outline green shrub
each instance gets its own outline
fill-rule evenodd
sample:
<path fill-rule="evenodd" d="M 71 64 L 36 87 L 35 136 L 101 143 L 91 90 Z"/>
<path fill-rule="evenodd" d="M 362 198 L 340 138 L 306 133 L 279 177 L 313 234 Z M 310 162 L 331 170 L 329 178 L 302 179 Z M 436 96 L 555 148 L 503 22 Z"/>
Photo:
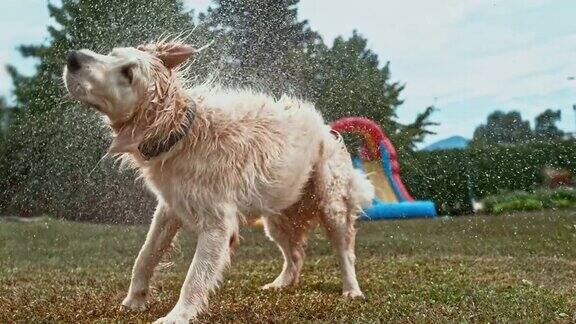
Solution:
<path fill-rule="evenodd" d="M 569 208 L 574 206 L 575 204 L 574 202 L 566 199 L 554 199 L 556 200 L 551 200 L 553 206 L 555 206 L 560 209 L 564 209 Z"/>
<path fill-rule="evenodd" d="M 530 211 L 546 209 L 562 209 L 576 207 L 576 190 L 570 189 L 545 190 L 541 189 L 531 193 L 523 191 L 509 192 L 504 192 L 497 195 L 490 196 L 484 199 L 485 211 L 492 214 L 500 214 L 504 212 L 521 211 Z"/>
<path fill-rule="evenodd" d="M 464 150 L 424 151 L 404 154 L 398 158 L 401 165 L 401 176 L 411 194 L 418 199 L 430 199 L 434 201 L 440 214 L 462 214 L 471 212 L 471 198 L 478 200 L 503 192 L 518 191 L 535 192 L 542 184 L 542 168 L 547 166 L 569 170 L 572 174 L 576 174 L 576 142 L 572 140 L 544 143 L 531 143 L 523 145 L 513 146 L 506 145 L 485 147 L 475 147 Z M 571 190 L 554 191 L 559 200 L 564 199 L 571 201 L 576 194 Z"/>
<path fill-rule="evenodd" d="M 468 161 L 466 155 L 466 151 L 456 150 L 448 150 L 450 151 L 432 152 L 418 152 L 411 154 L 405 154 L 398 159 L 401 166 L 400 174 L 408 190 L 415 199 L 429 199 L 435 202 L 438 212 L 442 214 L 460 214 L 471 210 L 469 186 L 469 182 Z"/>

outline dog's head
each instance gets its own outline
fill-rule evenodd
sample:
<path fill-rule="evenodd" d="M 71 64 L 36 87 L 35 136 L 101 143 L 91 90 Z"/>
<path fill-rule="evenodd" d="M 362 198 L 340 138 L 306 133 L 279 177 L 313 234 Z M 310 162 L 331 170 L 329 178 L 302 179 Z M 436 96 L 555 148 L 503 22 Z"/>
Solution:
<path fill-rule="evenodd" d="M 111 123 L 121 123 L 129 119 L 146 100 L 150 100 L 149 93 L 157 93 L 161 96 L 166 94 L 167 82 L 171 75 L 173 70 L 197 52 L 192 46 L 175 42 L 161 42 L 163 43 L 141 45 L 135 48 L 116 48 L 106 55 L 99 54 L 86 49 L 70 51 L 63 75 L 66 88 L 72 97 L 87 105 L 92 106 L 108 117 Z"/>

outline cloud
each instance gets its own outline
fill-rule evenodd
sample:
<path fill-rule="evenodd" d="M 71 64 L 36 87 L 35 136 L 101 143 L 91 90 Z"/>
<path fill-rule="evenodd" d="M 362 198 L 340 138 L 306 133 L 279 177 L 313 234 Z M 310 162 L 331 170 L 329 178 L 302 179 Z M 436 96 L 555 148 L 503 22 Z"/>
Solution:
<path fill-rule="evenodd" d="M 565 89 L 569 86 L 565 81 L 570 71 L 576 71 L 576 61 L 572 59 L 576 53 L 576 34 L 572 35 L 559 37 L 542 43 L 521 47 L 495 54 L 468 58 L 462 57 L 439 61 L 419 75 L 414 75 L 412 87 L 407 88 L 416 95 L 422 95 L 433 94 L 441 98 L 445 102 L 449 102 L 483 96 L 490 96 L 502 100 L 506 100 L 519 96 L 550 92 Z"/>
<path fill-rule="evenodd" d="M 442 110 L 433 117 L 443 124 L 436 128 L 439 137 L 456 133 L 470 135 L 473 129 L 494 109 L 520 109 L 533 117 L 544 103 L 566 106 L 575 88 L 565 80 L 567 76 L 576 74 L 576 30 L 568 13 L 574 6 L 572 0 L 479 0 L 429 1 L 409 0 L 392 2 L 375 0 L 366 0 L 355 7 L 344 1 L 317 0 L 301 2 L 300 14 L 329 41 L 338 35 L 349 35 L 354 28 L 369 39 L 369 45 L 384 61 L 391 60 L 392 77 L 407 84 L 403 95 L 406 103 L 398 110 L 399 121 L 408 122 L 427 105 L 435 104 Z M 571 97 L 576 101 L 576 91 Z"/>
<path fill-rule="evenodd" d="M 9 96 L 12 86 L 12 82 L 6 70 L 6 65 L 9 64 L 16 66 L 19 71 L 28 74 L 34 72 L 34 60 L 28 59 L 24 59 L 17 50 L 18 46 L 24 44 L 37 44 L 45 41 L 47 34 L 46 27 L 50 20 L 45 2 L 33 5 L 29 2 L 17 0 L 6 0 L 2 5 L 2 10 L 0 14 L 0 55 L 0 96 Z"/>

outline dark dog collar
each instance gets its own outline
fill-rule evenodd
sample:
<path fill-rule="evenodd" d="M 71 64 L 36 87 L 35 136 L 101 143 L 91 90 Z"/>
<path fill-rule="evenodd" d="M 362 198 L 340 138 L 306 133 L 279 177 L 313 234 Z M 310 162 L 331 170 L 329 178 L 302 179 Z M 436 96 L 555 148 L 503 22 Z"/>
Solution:
<path fill-rule="evenodd" d="M 146 161 L 161 154 L 167 152 L 183 138 L 185 137 L 192 126 L 196 113 L 196 106 L 193 101 L 189 106 L 185 115 L 178 129 L 172 131 L 167 137 L 158 139 L 154 138 L 142 143 L 138 147 L 138 149 Z"/>

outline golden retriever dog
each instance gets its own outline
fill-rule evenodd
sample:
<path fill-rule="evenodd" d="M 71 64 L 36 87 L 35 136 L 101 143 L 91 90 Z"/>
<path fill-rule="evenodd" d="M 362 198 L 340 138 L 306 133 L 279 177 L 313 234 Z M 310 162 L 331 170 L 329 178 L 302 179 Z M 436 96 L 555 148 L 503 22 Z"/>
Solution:
<path fill-rule="evenodd" d="M 176 304 L 170 312 L 156 323 L 189 323 L 206 307 L 209 295 L 217 286 L 239 240 L 239 225 L 249 217 L 262 216 L 266 235 L 277 244 L 285 259 L 280 275 L 262 289 L 282 288 L 297 283 L 303 263 L 308 230 L 319 224 L 324 228 L 338 257 L 341 269 L 344 296 L 352 298 L 362 296 L 355 272 L 355 220 L 363 207 L 371 203 L 374 195 L 373 188 L 363 174 L 353 168 L 349 154 L 341 140 L 332 133 L 312 104 L 285 96 L 279 99 L 247 90 L 232 90 L 212 85 L 187 86 L 182 65 L 198 51 L 183 42 L 164 41 L 131 48 L 116 48 L 105 56 L 82 48 L 69 54 L 63 77 L 68 91 L 72 97 L 102 113 L 114 136 L 109 150 L 138 169 L 150 190 L 156 195 L 158 203 L 147 237 L 136 259 L 127 296 L 121 304 L 128 309 L 142 310 L 146 308 L 146 300 L 152 275 L 164 252 L 170 247 L 173 237 L 181 227 L 195 231 L 198 237 L 196 250 Z"/>

